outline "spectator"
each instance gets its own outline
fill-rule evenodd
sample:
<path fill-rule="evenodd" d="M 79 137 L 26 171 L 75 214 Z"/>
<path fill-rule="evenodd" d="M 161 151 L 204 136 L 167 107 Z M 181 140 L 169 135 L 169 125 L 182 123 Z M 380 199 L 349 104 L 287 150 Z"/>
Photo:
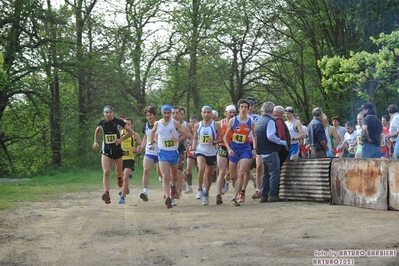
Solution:
<path fill-rule="evenodd" d="M 357 133 L 354 126 L 353 122 L 349 121 L 345 124 L 346 133 L 344 134 L 344 138 L 343 142 L 340 147 L 340 149 L 344 150 L 344 152 L 339 153 L 337 157 L 341 157 L 340 158 L 344 156 L 345 151 L 347 151 L 347 157 L 350 158 L 354 158 L 355 156 L 356 149 L 357 143 Z"/>
<path fill-rule="evenodd" d="M 362 158 L 380 158 L 381 155 L 380 144 L 382 129 L 382 124 L 380 120 L 374 115 L 369 114 L 363 118 L 362 133 L 362 141 L 363 145 L 362 152 Z"/>
<path fill-rule="evenodd" d="M 376 114 L 373 108 L 373 105 L 369 104 L 370 103 L 366 103 L 362 105 L 358 110 L 361 114 L 362 112 L 363 117 L 366 117 L 368 115 L 376 115 Z"/>
<path fill-rule="evenodd" d="M 330 150 L 330 151 L 334 153 L 335 150 L 341 141 L 341 140 L 337 132 L 335 127 L 331 126 L 329 123 L 328 118 L 326 114 L 323 114 L 323 118 L 322 123 L 324 127 L 326 136 L 327 138 L 327 146 Z"/>
<path fill-rule="evenodd" d="M 333 153 L 329 149 L 327 145 L 327 139 L 324 128 L 322 122 L 323 117 L 323 113 L 322 108 L 318 107 L 313 109 L 312 113 L 314 117 L 312 121 L 309 123 L 308 128 L 309 143 L 311 151 L 311 158 L 319 158 L 334 157 Z"/>
<path fill-rule="evenodd" d="M 391 157 L 392 153 L 391 154 L 392 148 L 392 144 L 390 140 L 387 136 L 389 134 L 390 124 L 390 117 L 387 115 L 383 115 L 381 118 L 382 127 L 382 131 L 381 150 L 381 158 L 387 158 Z"/>
<path fill-rule="evenodd" d="M 333 116 L 332 119 L 332 124 L 335 128 L 341 140 L 338 144 L 339 145 L 341 145 L 342 144 L 344 139 L 344 135 L 346 132 L 346 131 L 345 127 L 341 126 L 340 125 L 341 120 L 340 119 L 338 116 Z"/>
<path fill-rule="evenodd" d="M 397 106 L 393 104 L 389 104 L 387 108 L 387 111 L 390 117 L 389 129 L 389 133 L 385 135 L 388 139 L 389 138 L 392 144 L 393 150 L 395 147 L 396 143 L 399 132 L 399 110 Z"/>
<path fill-rule="evenodd" d="M 281 148 L 287 146 L 287 141 L 280 139 L 277 135 L 277 130 L 276 123 L 273 117 L 273 112 L 275 105 L 271 102 L 266 102 L 261 106 L 262 116 L 258 122 L 256 129 L 256 139 L 258 139 L 257 146 L 257 154 L 262 156 L 264 172 L 262 178 L 261 198 L 260 202 L 277 202 L 282 200 L 279 196 L 280 166 L 280 162 L 278 152 Z"/>

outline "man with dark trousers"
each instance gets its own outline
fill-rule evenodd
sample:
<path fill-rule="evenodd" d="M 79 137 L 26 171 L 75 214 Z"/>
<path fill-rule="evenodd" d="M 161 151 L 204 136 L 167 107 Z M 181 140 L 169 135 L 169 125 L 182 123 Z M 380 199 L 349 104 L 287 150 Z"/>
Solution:
<path fill-rule="evenodd" d="M 262 177 L 261 192 L 261 198 L 260 202 L 274 202 L 283 201 L 279 197 L 280 165 L 280 161 L 278 153 L 282 146 L 287 146 L 287 142 L 280 139 L 277 135 L 277 130 L 276 123 L 273 117 L 273 112 L 275 105 L 271 102 L 265 102 L 261 108 L 262 115 L 257 124 L 255 131 L 258 145 L 257 146 L 257 154 L 262 157 L 264 172 Z"/>

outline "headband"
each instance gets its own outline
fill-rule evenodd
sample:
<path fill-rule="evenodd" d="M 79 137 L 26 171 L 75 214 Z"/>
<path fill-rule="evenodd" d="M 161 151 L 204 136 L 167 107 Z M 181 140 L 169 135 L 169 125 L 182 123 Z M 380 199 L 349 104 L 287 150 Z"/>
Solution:
<path fill-rule="evenodd" d="M 109 106 L 105 106 L 103 110 L 103 112 L 105 112 L 114 111 L 113 107 L 108 105 Z"/>

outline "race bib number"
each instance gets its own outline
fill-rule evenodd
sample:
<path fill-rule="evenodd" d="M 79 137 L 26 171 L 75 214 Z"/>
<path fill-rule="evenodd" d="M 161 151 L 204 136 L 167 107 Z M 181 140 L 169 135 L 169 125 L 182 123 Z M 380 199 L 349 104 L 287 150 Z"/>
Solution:
<path fill-rule="evenodd" d="M 201 135 L 200 138 L 200 143 L 203 144 L 208 144 L 208 139 L 212 138 L 211 137 L 210 135 Z"/>
<path fill-rule="evenodd" d="M 108 144 L 112 144 L 114 140 L 115 141 L 117 139 L 117 135 L 115 134 L 105 134 L 104 139 L 105 137 L 105 143 Z"/>
<path fill-rule="evenodd" d="M 246 140 L 246 135 L 238 134 L 234 133 L 232 137 L 232 141 L 236 142 L 237 143 L 244 143 Z"/>
<path fill-rule="evenodd" d="M 163 146 L 166 148 L 174 147 L 176 144 L 174 141 L 170 140 L 164 140 L 163 142 Z"/>
<path fill-rule="evenodd" d="M 123 156 L 128 157 L 130 156 L 130 151 L 128 150 L 123 150 Z"/>
<path fill-rule="evenodd" d="M 385 138 L 382 138 L 380 144 L 380 146 L 385 146 L 386 144 Z"/>
<path fill-rule="evenodd" d="M 221 149 L 219 149 L 218 152 L 219 155 L 223 157 L 227 157 L 227 150 Z"/>

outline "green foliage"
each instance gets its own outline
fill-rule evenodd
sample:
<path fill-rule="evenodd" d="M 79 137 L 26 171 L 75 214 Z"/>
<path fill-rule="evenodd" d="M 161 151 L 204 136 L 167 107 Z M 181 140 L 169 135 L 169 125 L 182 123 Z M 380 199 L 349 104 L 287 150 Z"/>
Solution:
<path fill-rule="evenodd" d="M 399 49 L 399 43 L 398 32 L 393 32 L 391 35 L 381 34 L 379 39 L 372 38 L 373 42 L 381 47 L 377 53 L 371 53 L 364 51 L 356 53 L 351 52 L 348 58 L 341 56 L 335 56 L 331 58 L 326 56 L 321 59 L 318 63 L 323 75 L 322 84 L 328 94 L 340 90 L 353 90 L 357 91 L 359 97 L 366 101 L 375 101 L 377 96 L 376 91 L 380 88 L 384 87 L 384 92 L 387 93 L 392 89 L 390 83 L 397 81 L 399 61 L 396 55 Z M 369 83 L 376 82 L 374 88 L 370 88 Z"/>
<path fill-rule="evenodd" d="M 16 95 L 5 111 L 3 117 L 3 123 L 9 125 L 2 129 L 5 134 L 5 140 L 7 144 L 9 153 L 13 160 L 13 164 L 7 167 L 12 167 L 12 171 L 22 174 L 32 174 L 40 171 L 49 164 L 49 158 L 51 151 L 48 147 L 49 140 L 48 129 L 48 122 L 46 119 L 48 111 L 37 97 L 28 98 L 21 95 Z"/>
<path fill-rule="evenodd" d="M 329 116 L 338 115 L 344 119 L 349 118 L 361 102 L 369 99 L 381 109 L 388 102 L 395 102 L 398 97 L 398 21 L 399 5 L 394 1 L 384 0 L 378 1 L 356 0 L 339 1 L 327 0 L 289 0 L 285 1 L 261 0 L 194 1 L 176 0 L 171 2 L 163 0 L 117 2 L 104 8 L 90 8 L 90 1 L 77 1 L 49 7 L 36 0 L 21 1 L 7 1 L 2 4 L 4 16 L 0 18 L 0 46 L 4 56 L 4 66 L 0 55 L 0 139 L 3 145 L 0 154 L 0 165 L 3 175 L 34 175 L 53 167 L 52 163 L 57 150 L 51 151 L 55 133 L 61 132 L 61 165 L 68 167 L 82 167 L 99 164 L 100 153 L 91 148 L 94 130 L 102 115 L 103 105 L 110 104 L 116 108 L 116 115 L 132 116 L 135 131 L 140 132 L 144 120 L 143 107 L 153 105 L 157 107 L 166 102 L 187 107 L 187 116 L 194 114 L 199 115 L 202 105 L 210 105 L 222 115 L 226 103 L 236 103 L 239 98 L 254 96 L 259 102 L 270 101 L 283 106 L 293 106 L 306 122 L 311 119 L 311 108 L 320 105 Z"/>

